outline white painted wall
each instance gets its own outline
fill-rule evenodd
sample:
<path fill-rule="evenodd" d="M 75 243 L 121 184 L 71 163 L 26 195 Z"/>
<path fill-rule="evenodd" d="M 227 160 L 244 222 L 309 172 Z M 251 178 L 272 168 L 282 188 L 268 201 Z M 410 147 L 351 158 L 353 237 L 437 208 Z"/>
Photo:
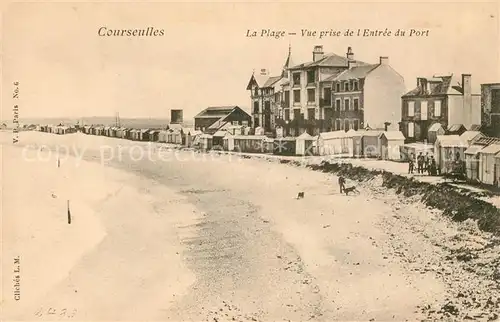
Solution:
<path fill-rule="evenodd" d="M 463 99 L 461 95 L 449 95 L 448 98 L 448 125 L 458 124 L 462 124 L 464 123 L 463 114 L 464 116 L 463 109 Z"/>
<path fill-rule="evenodd" d="M 383 128 L 386 121 L 396 124 L 401 121 L 401 97 L 406 91 L 403 77 L 396 72 L 390 65 L 381 65 L 369 73 L 365 79 L 364 90 L 364 124 L 369 124 L 373 127 Z"/>

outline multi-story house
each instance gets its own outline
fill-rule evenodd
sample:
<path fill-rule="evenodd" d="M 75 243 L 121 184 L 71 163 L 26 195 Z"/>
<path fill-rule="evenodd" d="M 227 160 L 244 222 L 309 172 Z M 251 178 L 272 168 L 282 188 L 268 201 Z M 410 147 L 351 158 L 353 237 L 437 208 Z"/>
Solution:
<path fill-rule="evenodd" d="M 481 103 L 482 123 L 485 134 L 495 137 L 500 137 L 500 83 L 492 83 L 488 84 L 481 84 Z"/>
<path fill-rule="evenodd" d="M 386 122 L 397 124 L 400 119 L 400 97 L 405 93 L 404 80 L 389 64 L 387 57 L 381 57 L 378 64 L 370 64 L 355 60 L 352 48 L 348 47 L 344 57 L 333 53 L 324 53 L 322 45 L 314 46 L 312 54 L 312 61 L 296 65 L 292 64 L 290 51 L 281 75 L 276 77 L 270 77 L 264 69 L 260 75 L 253 75 L 247 87 L 251 92 L 253 123 L 255 127 L 262 126 L 267 132 L 277 126 L 283 126 L 285 136 L 297 136 L 306 131 L 313 136 L 326 131 L 356 129 L 368 126 L 372 128 L 383 128 Z"/>
<path fill-rule="evenodd" d="M 390 125 L 397 125 L 400 120 L 400 97 L 406 91 L 403 77 L 390 66 L 388 57 L 380 57 L 379 64 L 372 64 L 360 63 L 352 59 L 348 60 L 348 68 L 344 71 L 325 80 L 325 83 L 331 82 L 331 106 L 332 130 L 338 130 L 361 129 L 365 128 L 378 129 L 385 129 Z"/>
<path fill-rule="evenodd" d="M 280 110 L 277 108 L 281 105 L 282 95 L 282 84 L 288 81 L 288 74 L 287 69 L 292 65 L 293 65 L 291 57 L 291 48 L 289 48 L 289 53 L 280 76 L 269 76 L 269 72 L 265 69 L 261 69 L 260 74 L 253 73 L 247 87 L 251 94 L 251 111 L 254 128 L 262 127 L 267 135 L 275 135 L 274 130 L 276 126 L 276 119 L 281 117 L 279 116 Z"/>
<path fill-rule="evenodd" d="M 283 102 L 280 113 L 282 121 L 281 123 L 284 127 L 285 135 L 297 136 L 306 131 L 310 134 L 315 135 L 321 132 L 331 130 L 332 126 L 331 83 L 324 81 L 333 76 L 338 75 L 348 68 L 348 61 L 353 59 L 353 54 L 350 46 L 346 56 L 340 56 L 334 53 L 325 54 L 323 50 L 323 46 L 315 46 L 312 55 L 312 61 L 294 66 L 288 68 L 288 81 L 282 83 Z"/>
<path fill-rule="evenodd" d="M 408 142 L 423 141 L 427 139 L 429 128 L 435 123 L 440 123 L 445 130 L 457 125 L 464 125 L 468 130 L 474 126 L 481 124 L 480 99 L 480 94 L 472 93 L 471 75 L 467 74 L 462 74 L 461 84 L 453 75 L 428 78 L 421 77 L 417 78 L 417 87 L 402 96 L 401 107 L 401 116 L 400 129 L 405 136 Z"/>

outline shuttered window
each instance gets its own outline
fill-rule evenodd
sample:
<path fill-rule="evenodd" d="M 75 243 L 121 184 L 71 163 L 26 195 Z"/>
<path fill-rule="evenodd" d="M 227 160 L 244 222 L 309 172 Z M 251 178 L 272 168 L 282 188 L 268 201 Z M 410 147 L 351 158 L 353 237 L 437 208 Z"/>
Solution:
<path fill-rule="evenodd" d="M 414 136 L 414 124 L 413 122 L 409 122 L 408 125 L 408 137 L 413 138 Z"/>
<path fill-rule="evenodd" d="M 434 104 L 434 116 L 436 117 L 440 117 L 441 115 L 441 101 L 435 101 Z"/>
<path fill-rule="evenodd" d="M 408 104 L 408 115 L 409 117 L 413 117 L 414 115 L 414 103 L 413 101 L 409 101 Z"/>

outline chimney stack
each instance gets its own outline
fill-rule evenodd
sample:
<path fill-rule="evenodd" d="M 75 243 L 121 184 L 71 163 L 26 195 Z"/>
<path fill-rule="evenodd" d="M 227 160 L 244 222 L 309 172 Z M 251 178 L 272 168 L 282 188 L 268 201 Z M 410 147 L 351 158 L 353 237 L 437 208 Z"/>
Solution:
<path fill-rule="evenodd" d="M 420 92 L 425 94 L 428 93 L 428 83 L 426 78 L 419 78 L 417 79 L 418 85 L 418 86 L 420 89 L 422 91 Z"/>
<path fill-rule="evenodd" d="M 348 60 L 354 60 L 354 53 L 352 52 L 352 48 L 350 47 L 347 48 L 347 52 L 346 56 Z"/>
<path fill-rule="evenodd" d="M 315 62 L 323 58 L 324 57 L 323 46 L 321 45 L 317 45 L 314 47 L 313 54 L 313 61 Z"/>
<path fill-rule="evenodd" d="M 350 69 L 354 67 L 357 67 L 358 66 L 358 62 L 355 60 L 348 60 L 348 69 Z"/>
<path fill-rule="evenodd" d="M 380 56 L 380 65 L 388 65 L 389 63 L 389 58 L 386 56 Z"/>
<path fill-rule="evenodd" d="M 471 74 L 462 74 L 462 78 L 463 100 L 464 122 L 466 124 L 473 124 L 474 120 L 473 121 L 472 100 L 471 78 Z"/>

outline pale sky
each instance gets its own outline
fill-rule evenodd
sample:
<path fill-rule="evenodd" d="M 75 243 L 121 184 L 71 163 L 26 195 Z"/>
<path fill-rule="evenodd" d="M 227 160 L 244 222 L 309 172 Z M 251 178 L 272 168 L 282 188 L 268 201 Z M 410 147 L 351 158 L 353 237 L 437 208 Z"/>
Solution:
<path fill-rule="evenodd" d="M 169 117 L 171 108 L 183 108 L 185 118 L 190 118 L 205 107 L 215 105 L 238 105 L 248 108 L 250 101 L 246 87 L 253 69 L 269 68 L 273 74 L 279 74 L 291 42 L 293 59 L 296 64 L 311 60 L 313 45 L 323 45 L 325 51 L 344 55 L 348 46 L 352 46 L 356 59 L 377 64 L 379 56 L 389 56 L 390 65 L 403 76 L 408 90 L 415 86 L 417 76 L 453 73 L 470 73 L 474 84 L 500 81 L 499 3 L 272 3 L 58 3 L 14 3 L 4 9 L 3 28 L 2 114 L 0 119 L 8 119 L 12 113 L 12 81 L 20 81 L 20 117 L 56 117 L 113 116 L 118 111 L 122 117 Z M 430 29 L 429 37 L 379 37 L 375 38 L 349 37 L 306 38 L 300 36 L 300 28 L 321 30 L 370 29 Z M 166 31 L 164 37 L 99 37 L 98 30 L 102 26 L 117 29 L 144 29 L 152 27 Z M 282 39 L 246 37 L 247 29 L 268 29 L 299 33 Z"/>

